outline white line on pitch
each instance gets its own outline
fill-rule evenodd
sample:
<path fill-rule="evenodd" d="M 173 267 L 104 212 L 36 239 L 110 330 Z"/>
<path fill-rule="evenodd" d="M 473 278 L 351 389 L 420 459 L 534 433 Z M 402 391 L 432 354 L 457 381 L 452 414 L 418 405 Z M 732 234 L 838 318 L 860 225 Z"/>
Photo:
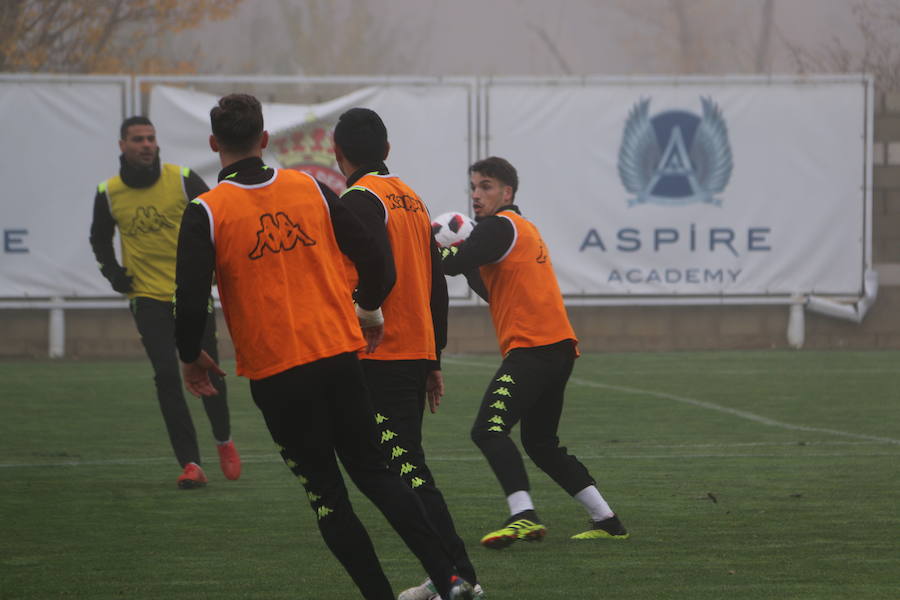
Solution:
<path fill-rule="evenodd" d="M 578 454 L 579 459 L 589 460 L 608 459 L 632 459 L 636 460 L 651 459 L 657 460 L 664 459 L 737 459 L 760 458 L 788 459 L 825 458 L 856 458 L 895 457 L 899 454 L 895 452 L 871 453 L 805 453 L 801 455 L 791 454 L 718 454 L 714 453 L 694 454 L 619 454 L 612 452 L 604 454 Z M 88 467 L 131 466 L 141 464 L 158 464 L 169 463 L 173 459 L 160 457 L 153 459 L 119 459 L 72 461 L 52 463 L 0 463 L 0 469 L 59 467 Z M 428 458 L 428 462 L 477 462 L 485 460 L 482 455 L 473 453 L 459 456 L 434 456 Z M 281 463 L 280 457 L 275 456 L 241 456 L 243 464 Z"/>
<path fill-rule="evenodd" d="M 589 387 L 612 390 L 631 394 L 647 396 L 664 399 L 724 413 L 765 425 L 790 430 L 824 433 L 833 435 L 900 445 L 900 440 L 892 438 L 881 437 L 802 425 L 796 425 L 782 422 L 749 412 L 723 406 L 713 403 L 668 393 L 629 387 L 600 383 L 577 377 L 573 377 L 569 380 L 577 385 Z M 497 370 L 482 364 L 448 358 L 443 360 L 448 363 L 484 369 Z"/>
<path fill-rule="evenodd" d="M 832 441 L 778 442 L 743 442 L 721 443 L 665 444 L 620 442 L 612 443 L 607 447 L 611 451 L 604 456 L 614 455 L 616 450 L 661 449 L 679 449 L 683 450 L 702 449 L 713 449 L 726 450 L 732 448 L 736 449 L 749 447 L 758 448 L 797 447 L 795 448 L 833 446 L 876 446 L 884 443 L 876 441 L 856 441 L 830 440 Z M 40 466 L 99 466 L 122 465 L 159 464 L 173 461 L 172 457 L 160 457 L 79 460 L 77 459 L 65 460 L 49 463 L 36 462 L 26 463 L 0 463 L 0 468 L 20 468 Z M 463 450 L 450 450 L 438 456 L 429 456 L 428 461 L 476 460 L 480 458 L 480 454 Z M 282 462 L 275 453 L 271 455 L 241 455 L 242 462 L 249 463 Z M 748 456 L 735 454 L 706 454 L 705 456 Z M 837 454 L 833 456 L 857 456 L 854 454 Z M 63 458 L 47 456 L 44 458 Z M 457 452 L 457 456 L 451 455 Z"/>
<path fill-rule="evenodd" d="M 677 374 L 700 373 L 704 375 L 768 375 L 774 372 L 782 374 L 796 374 L 799 370 L 783 369 L 776 371 L 769 369 L 727 369 L 677 368 L 668 367 L 659 369 L 655 364 L 653 368 L 653 374 Z M 818 375 L 829 375 L 842 374 L 847 375 L 900 374 L 900 368 L 870 368 L 850 369 L 844 368 L 842 369 L 828 369 L 802 370 L 803 374 Z M 616 369 L 616 375 L 625 375 L 646 374 L 646 369 Z"/>

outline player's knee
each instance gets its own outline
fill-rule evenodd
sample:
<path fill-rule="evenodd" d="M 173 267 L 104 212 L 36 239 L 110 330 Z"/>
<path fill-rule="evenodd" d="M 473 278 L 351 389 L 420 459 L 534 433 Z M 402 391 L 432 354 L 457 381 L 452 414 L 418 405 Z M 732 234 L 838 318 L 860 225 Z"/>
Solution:
<path fill-rule="evenodd" d="M 332 494 L 328 493 L 318 494 L 312 489 L 307 489 L 307 497 L 310 507 L 322 526 L 322 520 L 330 515 L 334 515 L 340 517 L 348 512 L 352 512 L 352 508 L 345 494 Z"/>
<path fill-rule="evenodd" d="M 485 445 L 489 445 L 492 441 L 507 436 L 506 432 L 497 428 L 486 427 L 482 425 L 476 424 L 472 429 L 470 433 L 470 438 L 478 447 L 482 447 Z"/>
<path fill-rule="evenodd" d="M 551 460 L 558 454 L 559 450 L 558 443 L 554 440 L 523 440 L 522 445 L 525 452 L 538 467 Z"/>

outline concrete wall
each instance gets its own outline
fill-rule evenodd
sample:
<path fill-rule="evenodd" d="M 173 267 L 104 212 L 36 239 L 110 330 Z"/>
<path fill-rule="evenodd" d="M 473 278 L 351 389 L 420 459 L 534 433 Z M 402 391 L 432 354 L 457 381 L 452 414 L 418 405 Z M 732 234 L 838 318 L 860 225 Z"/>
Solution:
<path fill-rule="evenodd" d="M 783 306 L 721 306 L 711 307 L 570 307 L 570 316 L 585 351 L 638 351 L 716 349 L 758 349 L 787 347 L 788 308 Z M 806 312 L 805 348 L 828 349 L 853 348 L 900 349 L 900 92 L 888 92 L 877 95 L 875 124 L 873 207 L 873 260 L 881 282 L 877 301 L 861 325 Z M 129 312 L 123 309 L 105 311 L 71 310 L 66 313 L 66 356 L 73 358 L 143 357 L 143 350 Z M 0 357 L 46 357 L 48 349 L 48 316 L 46 311 L 28 310 L 0 310 Z M 496 353 L 497 346 L 487 307 L 451 308 L 448 353 Z M 222 356 L 233 356 L 230 340 L 220 314 L 220 336 Z"/>
<path fill-rule="evenodd" d="M 638 351 L 787 348 L 788 308 L 783 306 L 711 307 L 570 307 L 569 314 L 584 351 Z M 862 323 L 858 324 L 807 312 L 805 316 L 805 349 L 900 349 L 900 286 L 888 286 L 880 290 L 878 299 Z M 129 311 L 123 309 L 99 311 L 79 310 L 66 312 L 66 358 L 131 358 L 143 356 L 143 350 Z M 18 311 L 0 311 L 0 328 L 4 331 L 0 343 L 0 358 L 47 357 L 48 320 L 46 311 L 22 310 Z M 461 307 L 451 309 L 447 353 L 498 353 L 492 324 L 486 307 Z M 223 357 L 234 357 L 227 330 L 219 315 L 220 351 Z"/>

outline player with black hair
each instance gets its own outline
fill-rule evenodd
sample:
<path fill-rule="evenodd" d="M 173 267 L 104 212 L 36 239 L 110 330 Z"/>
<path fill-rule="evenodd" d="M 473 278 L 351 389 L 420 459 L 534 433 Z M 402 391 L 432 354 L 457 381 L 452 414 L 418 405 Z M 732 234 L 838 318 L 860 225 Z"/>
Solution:
<path fill-rule="evenodd" d="M 361 363 L 371 395 L 381 436 L 381 443 L 392 469 L 402 476 L 423 502 L 429 517 L 446 544 L 462 577 L 475 585 L 475 598 L 484 596 L 463 541 L 457 533 L 448 507 L 425 460 L 421 431 L 426 399 L 432 414 L 437 410 L 443 393 L 440 354 L 446 343 L 448 295 L 438 247 L 432 236 L 430 219 L 426 204 L 400 177 L 389 172 L 385 162 L 390 150 L 386 128 L 378 113 L 366 108 L 352 108 L 341 115 L 334 131 L 335 153 L 340 170 L 347 178 L 348 187 L 341 199 L 360 219 L 395 265 L 396 283 L 384 302 L 385 328 L 384 340 L 375 352 L 361 356 Z M 427 579 L 423 584 L 400 593 L 400 600 L 427 600 L 437 593 L 433 583 Z"/>
<path fill-rule="evenodd" d="M 115 291 L 128 296 L 132 314 L 153 369 L 157 397 L 173 450 L 182 470 L 177 480 L 178 488 L 189 489 L 204 486 L 208 480 L 202 468 L 197 436 L 184 395 L 175 348 L 173 306 L 177 242 L 182 212 L 189 201 L 208 190 L 202 179 L 187 167 L 160 163 L 155 127 L 146 116 L 134 116 L 123 120 L 120 129 L 120 167 L 118 175 L 99 184 L 95 197 L 90 242 L 101 272 Z M 240 459 L 231 437 L 230 421 L 224 380 L 215 375 L 214 382 L 217 394 L 203 396 L 203 406 L 216 439 L 221 468 L 227 479 L 237 480 L 241 471 Z M 207 297 L 206 326 L 203 347 L 213 358 L 218 355 L 212 298 Z M 122 265 L 117 259 L 112 242 L 117 226 L 120 234 Z"/>
<path fill-rule="evenodd" d="M 204 327 L 203 301 L 215 272 L 225 317 L 235 346 L 237 374 L 250 378 L 250 392 L 287 466 L 304 487 L 323 539 L 367 600 L 394 600 L 393 593 L 367 532 L 354 511 L 338 463 L 338 458 L 357 487 L 376 505 L 421 562 L 445 600 L 470 600 L 473 587 L 459 576 L 417 496 L 397 475 L 389 470 L 377 442 L 374 417 L 357 356 L 359 350 L 375 351 L 384 334 L 381 304 L 391 285 L 391 273 L 385 256 L 366 229 L 329 188 L 301 171 L 269 168 L 260 157 L 268 142 L 259 100 L 243 93 L 222 97 L 210 112 L 212 134 L 208 141 L 223 165 L 216 188 L 194 200 L 184 214 L 178 248 L 176 334 L 187 388 L 197 395 L 214 392 L 208 375 L 222 370 L 200 347 Z M 349 258 L 357 274 L 356 311 L 351 303 L 342 256 Z"/>
<path fill-rule="evenodd" d="M 578 353 L 577 340 L 566 311 L 546 245 L 536 227 L 522 216 L 514 198 L 519 187 L 517 171 L 507 160 L 491 156 L 470 165 L 469 172 L 476 227 L 462 244 L 443 250 L 443 268 L 448 275 L 465 274 L 472 288 L 489 304 L 503 360 L 486 391 L 470 435 L 487 460 L 506 495 L 510 516 L 502 527 L 483 536 L 481 543 L 487 548 L 502 549 L 519 540 L 540 541 L 547 532 L 535 510 L 522 457 L 510 437 L 511 429 L 520 422 L 522 447 L 535 464 L 585 507 L 590 516 L 590 528 L 572 537 L 576 539 L 627 539 L 629 535 L 598 489 L 586 467 L 559 442 L 558 429 L 564 402 L 564 392 Z"/>

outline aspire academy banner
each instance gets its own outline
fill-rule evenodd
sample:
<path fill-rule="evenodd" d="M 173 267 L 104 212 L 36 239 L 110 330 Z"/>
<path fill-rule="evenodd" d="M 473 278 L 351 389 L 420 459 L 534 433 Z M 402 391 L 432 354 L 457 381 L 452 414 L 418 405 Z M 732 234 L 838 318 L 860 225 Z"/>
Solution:
<path fill-rule="evenodd" d="M 517 200 L 525 216 L 535 222 L 547 243 L 563 291 L 567 296 L 684 295 L 758 296 L 809 293 L 824 295 L 860 295 L 866 258 L 866 86 L 862 78 L 840 81 L 751 81 L 641 82 L 538 86 L 531 83 L 493 82 L 486 87 L 487 153 L 507 157 L 519 171 L 520 185 Z"/>

